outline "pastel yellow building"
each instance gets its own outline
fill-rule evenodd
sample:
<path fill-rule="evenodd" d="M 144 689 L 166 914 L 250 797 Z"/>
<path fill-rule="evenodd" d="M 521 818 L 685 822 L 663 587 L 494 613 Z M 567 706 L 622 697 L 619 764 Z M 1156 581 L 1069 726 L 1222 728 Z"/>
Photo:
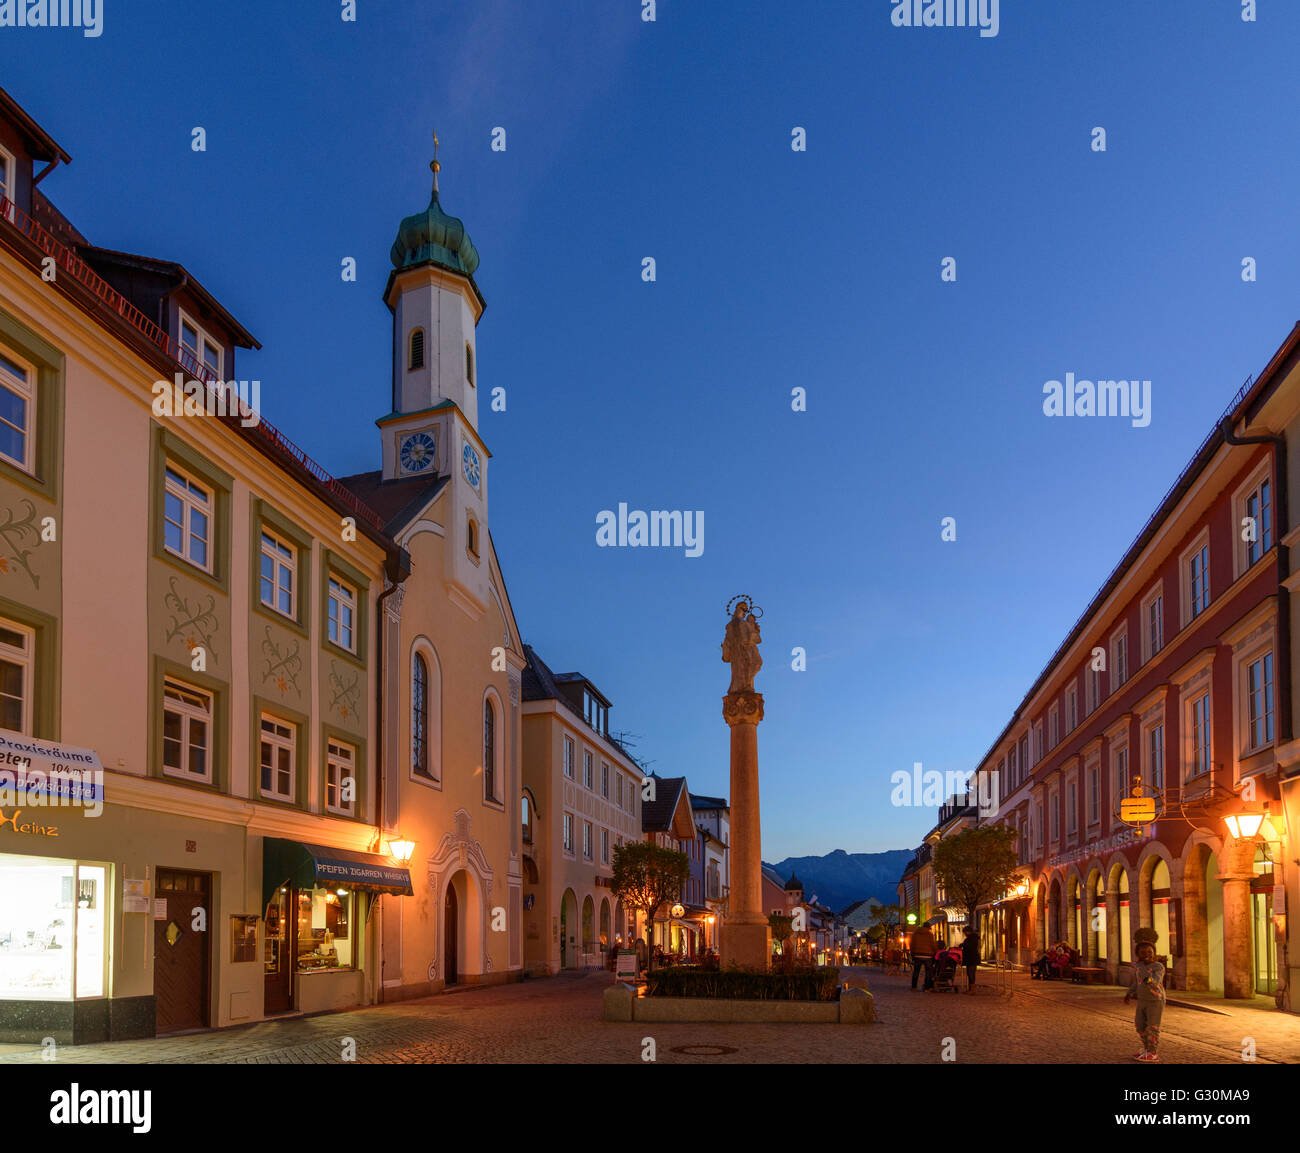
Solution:
<path fill-rule="evenodd" d="M 382 892 L 410 892 L 408 873 L 383 854 L 377 817 L 377 697 L 373 659 L 380 592 L 405 576 L 406 556 L 370 509 L 234 396 L 238 351 L 258 344 L 186 268 L 172 262 L 95 247 L 53 207 L 37 184 L 68 155 L 7 94 L 0 91 L 0 740 L 9 777 L 0 781 L 0 1040 L 92 1041 L 259 1020 L 269 1013 L 362 1004 L 378 997 L 380 960 L 371 908 Z M 65 765 L 86 773 L 77 790 L 58 796 L 44 770 Z"/>

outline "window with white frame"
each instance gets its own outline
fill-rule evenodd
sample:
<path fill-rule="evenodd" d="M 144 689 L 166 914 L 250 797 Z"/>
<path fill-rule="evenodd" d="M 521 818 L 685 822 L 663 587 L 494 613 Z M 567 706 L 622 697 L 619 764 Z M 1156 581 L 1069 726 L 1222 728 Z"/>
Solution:
<path fill-rule="evenodd" d="M 1210 599 L 1209 570 L 1209 534 L 1206 530 L 1182 557 L 1183 607 L 1183 619 L 1184 625 L 1199 616 L 1208 606 Z"/>
<path fill-rule="evenodd" d="M 1164 611 L 1162 585 L 1151 590 L 1141 603 L 1142 641 L 1142 655 L 1144 664 L 1161 651 L 1164 643 L 1163 617 Z"/>
<path fill-rule="evenodd" d="M 1091 715 L 1099 705 L 1101 698 L 1101 672 L 1090 663 L 1085 674 L 1085 715 Z"/>
<path fill-rule="evenodd" d="M 583 821 L 583 854 L 584 858 L 589 860 L 593 857 L 592 834 L 592 823 L 589 821 Z"/>
<path fill-rule="evenodd" d="M 588 750 L 584 750 L 584 755 L 583 759 L 584 767 L 584 787 L 589 790 L 593 790 L 593 756 L 592 752 Z"/>
<path fill-rule="evenodd" d="M 1029 736 L 1027 732 L 1020 737 L 1016 769 L 1014 776 L 1013 787 L 1018 786 L 1027 774 L 1029 766 Z"/>
<path fill-rule="evenodd" d="M 610 765 L 606 762 L 602 761 L 601 768 L 601 796 L 607 800 L 610 796 Z"/>
<path fill-rule="evenodd" d="M 1044 835 L 1044 805 L 1041 799 L 1036 802 L 1034 828 L 1035 851 L 1041 851 L 1043 847 Z"/>
<path fill-rule="evenodd" d="M 1128 663 L 1128 642 L 1127 625 L 1125 624 L 1111 636 L 1111 685 L 1112 691 L 1122 686 L 1128 679 L 1129 672 Z"/>
<path fill-rule="evenodd" d="M 1189 756 L 1185 769 L 1184 780 L 1191 779 L 1209 773 L 1211 766 L 1211 733 L 1210 694 L 1208 690 L 1194 697 L 1187 706 Z"/>
<path fill-rule="evenodd" d="M 1241 573 L 1253 566 L 1273 547 L 1273 493 L 1268 463 L 1261 467 L 1237 496 L 1238 554 L 1237 572 Z"/>
<path fill-rule="evenodd" d="M 1058 843 L 1060 834 L 1059 821 L 1059 798 L 1054 791 L 1049 797 L 1050 827 L 1050 841 L 1054 845 Z"/>
<path fill-rule="evenodd" d="M 563 767 L 564 775 L 571 779 L 574 777 L 574 743 L 571 737 L 566 735 L 563 739 Z"/>
<path fill-rule="evenodd" d="M 16 201 L 16 184 L 17 170 L 14 156 L 4 148 L 0 147 L 0 195 L 11 202 Z"/>
<path fill-rule="evenodd" d="M 292 801 L 294 797 L 294 787 L 296 740 L 296 725 L 263 712 L 260 719 L 261 732 L 260 745 L 260 791 L 262 796 L 283 801 Z"/>
<path fill-rule="evenodd" d="M 194 363 L 185 365 L 197 375 L 204 375 L 197 370 L 204 369 L 209 380 L 221 381 L 222 377 L 222 351 L 220 343 L 206 332 L 183 312 L 180 313 L 180 343 Z"/>
<path fill-rule="evenodd" d="M 1033 727 L 1033 759 L 1031 767 L 1041 762 L 1044 756 L 1044 748 L 1043 741 L 1044 733 L 1042 721 L 1037 721 Z"/>
<path fill-rule="evenodd" d="M 32 735 L 34 645 L 34 633 L 28 628 L 6 620 L 0 620 L 0 729 L 25 735 Z"/>
<path fill-rule="evenodd" d="M 296 573 L 297 551 L 292 544 L 264 528 L 261 533 L 260 586 L 260 599 L 262 604 L 291 619 L 296 618 Z"/>
<path fill-rule="evenodd" d="M 1119 802 L 1127 793 L 1129 788 L 1128 747 L 1124 746 L 1112 750 L 1112 809 L 1117 810 Z"/>
<path fill-rule="evenodd" d="M 997 776 L 1000 785 L 1010 792 L 1014 786 L 1013 782 L 1016 774 L 1016 766 L 1017 746 L 1013 742 L 1007 753 L 1005 773 L 1001 761 L 999 764 Z M 975 790 L 976 782 L 973 775 L 966 785 L 968 795 Z"/>
<path fill-rule="evenodd" d="M 19 468 L 30 473 L 35 471 L 33 447 L 35 430 L 37 372 L 34 367 L 5 348 L 0 347 L 0 456 Z"/>
<path fill-rule="evenodd" d="M 1087 786 L 1088 822 L 1090 826 L 1098 824 L 1100 820 L 1100 769 L 1098 765 L 1094 764 L 1089 766 L 1086 772 Z"/>
<path fill-rule="evenodd" d="M 350 652 L 356 653 L 355 621 L 356 607 L 356 593 L 353 588 L 334 576 L 330 576 L 328 583 L 328 638 L 334 644 Z"/>
<path fill-rule="evenodd" d="M 1146 729 L 1144 750 L 1146 757 L 1146 763 L 1143 775 L 1147 785 L 1153 789 L 1160 790 L 1164 788 L 1165 732 L 1163 721 Z"/>
<path fill-rule="evenodd" d="M 1073 732 L 1078 726 L 1078 698 L 1077 683 L 1072 682 L 1067 688 L 1065 693 L 1066 711 L 1066 733 Z"/>
<path fill-rule="evenodd" d="M 616 801 L 620 811 L 625 807 L 624 795 L 625 779 L 621 772 L 616 775 Z"/>
<path fill-rule="evenodd" d="M 214 510 L 214 496 L 211 490 L 169 462 L 165 469 L 164 514 L 164 546 L 166 550 L 207 573 L 212 571 L 211 535 Z"/>
<path fill-rule="evenodd" d="M 563 815 L 563 848 L 566 853 L 572 855 L 574 851 L 574 836 L 573 825 L 574 819 L 572 813 L 566 812 Z"/>
<path fill-rule="evenodd" d="M 325 806 L 328 811 L 344 815 L 353 815 L 355 807 L 355 777 L 356 751 L 354 747 L 341 741 L 330 738 L 327 742 L 327 758 L 325 788 Z"/>
<path fill-rule="evenodd" d="M 1059 705 L 1054 702 L 1049 709 L 1048 718 L 1048 750 L 1054 749 L 1058 745 L 1060 737 L 1060 724 Z"/>
<path fill-rule="evenodd" d="M 16 204 L 18 171 L 14 155 L 0 146 L 0 194 L 10 203 L 5 212 L 5 217 L 11 222 L 16 221 Z"/>
<path fill-rule="evenodd" d="M 1067 825 L 1067 834 L 1072 835 L 1076 833 L 1078 828 L 1078 813 L 1077 780 L 1072 778 L 1066 782 L 1065 790 Z"/>
<path fill-rule="evenodd" d="M 601 831 L 601 859 L 602 863 L 608 864 L 610 860 L 609 829 L 602 826 Z"/>
<path fill-rule="evenodd" d="M 1247 753 L 1254 753 L 1271 745 L 1274 740 L 1274 686 L 1273 655 L 1270 649 L 1245 663 L 1246 689 Z"/>
<path fill-rule="evenodd" d="M 212 752 L 211 743 L 213 712 L 213 699 L 211 694 L 178 680 L 165 678 L 163 692 L 163 771 L 165 775 L 206 783 L 212 783 Z"/>

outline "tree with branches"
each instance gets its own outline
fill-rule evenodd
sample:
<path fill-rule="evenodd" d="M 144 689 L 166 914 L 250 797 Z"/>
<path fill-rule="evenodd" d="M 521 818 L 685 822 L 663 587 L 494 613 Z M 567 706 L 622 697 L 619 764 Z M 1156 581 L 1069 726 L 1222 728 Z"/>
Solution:
<path fill-rule="evenodd" d="M 611 890 L 627 907 L 644 912 L 647 926 L 647 973 L 653 968 L 653 923 L 661 908 L 667 903 L 678 900 L 689 874 L 689 859 L 685 853 L 661 847 L 650 841 L 631 841 L 614 848 Z"/>
<path fill-rule="evenodd" d="M 1002 825 L 980 825 L 940 840 L 933 850 L 932 865 L 936 883 L 951 903 L 965 910 L 967 928 L 975 927 L 978 907 L 1000 898 L 1016 882 L 1018 865 L 1017 836 L 1013 829 Z"/>

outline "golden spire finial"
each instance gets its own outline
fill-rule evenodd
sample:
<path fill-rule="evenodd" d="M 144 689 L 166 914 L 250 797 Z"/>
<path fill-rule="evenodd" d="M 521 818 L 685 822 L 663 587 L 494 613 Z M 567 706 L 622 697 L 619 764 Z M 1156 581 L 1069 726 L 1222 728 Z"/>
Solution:
<path fill-rule="evenodd" d="M 438 174 L 440 170 L 440 163 L 437 158 L 438 148 L 440 143 L 435 129 L 432 134 L 434 145 L 434 158 L 430 165 L 431 170 L 433 174 L 433 195 L 436 200 L 439 194 L 438 181 Z"/>

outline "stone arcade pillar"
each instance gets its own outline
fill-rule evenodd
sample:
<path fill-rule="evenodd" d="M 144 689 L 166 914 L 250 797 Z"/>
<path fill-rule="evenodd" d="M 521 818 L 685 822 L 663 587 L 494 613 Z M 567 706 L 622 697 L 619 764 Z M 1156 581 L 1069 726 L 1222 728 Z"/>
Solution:
<path fill-rule="evenodd" d="M 1220 858 L 1220 879 L 1222 883 L 1222 922 L 1224 999 L 1248 999 L 1254 996 L 1252 953 L 1253 940 L 1250 891 L 1256 847 L 1254 840 L 1242 838 L 1227 840 Z"/>
<path fill-rule="evenodd" d="M 734 964 L 744 968 L 767 969 L 771 956 L 770 928 L 762 903 L 761 846 L 757 743 L 757 726 L 764 716 L 763 696 L 755 692 L 735 692 L 724 696 L 724 716 L 730 728 L 730 857 L 731 883 L 728 914 L 721 931 L 720 963 L 725 967 Z"/>

